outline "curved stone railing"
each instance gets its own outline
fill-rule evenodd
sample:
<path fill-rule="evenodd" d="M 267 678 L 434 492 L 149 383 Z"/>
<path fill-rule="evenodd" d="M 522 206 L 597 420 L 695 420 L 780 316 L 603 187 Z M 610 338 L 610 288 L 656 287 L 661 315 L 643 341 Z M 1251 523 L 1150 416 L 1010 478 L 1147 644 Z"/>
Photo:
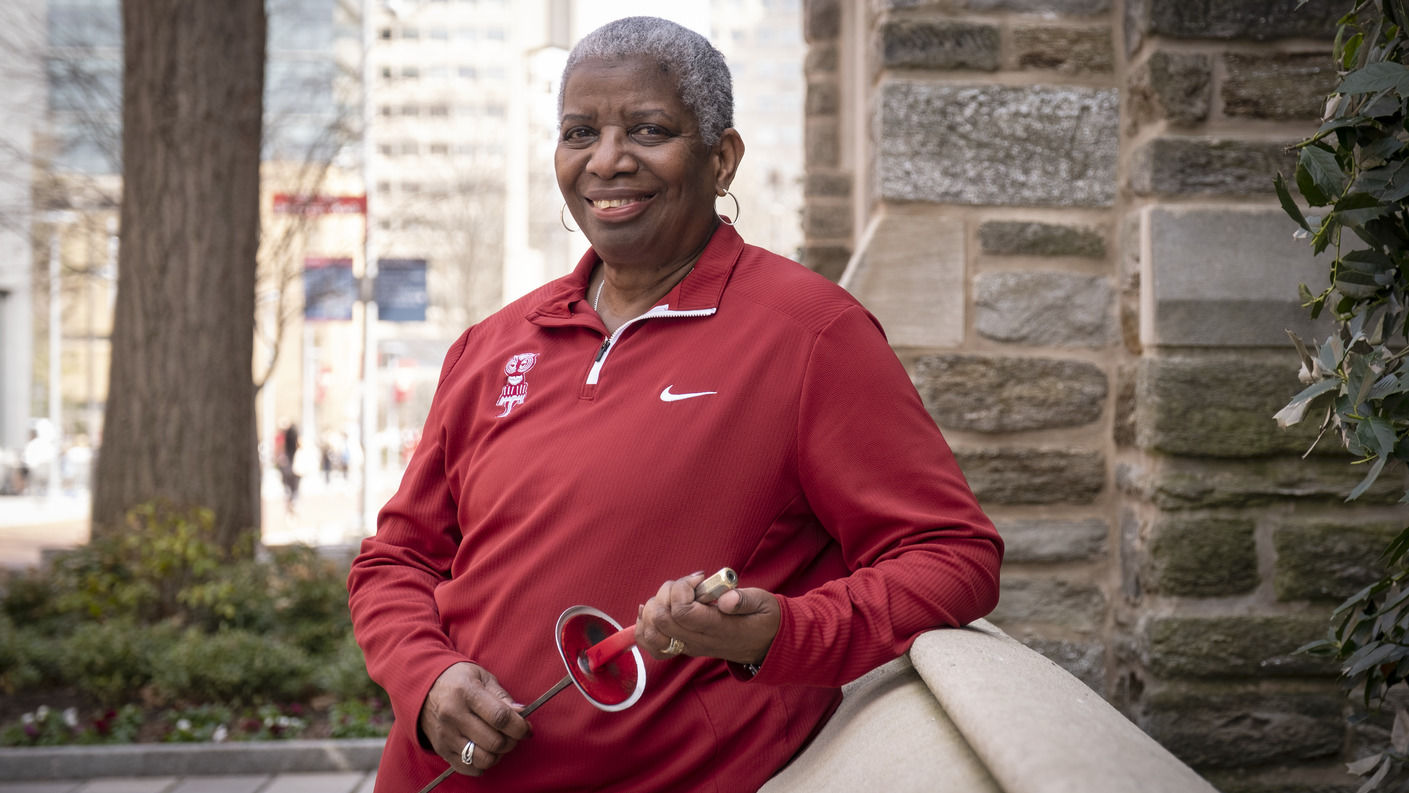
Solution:
<path fill-rule="evenodd" d="M 761 793 L 822 793 L 863 790 L 987 793 L 1215 793 L 1215 789 L 1072 675 L 982 619 L 965 629 L 932 631 L 918 638 L 907 656 L 879 668 L 848 685 L 840 709 L 811 745 L 762 789 Z"/>

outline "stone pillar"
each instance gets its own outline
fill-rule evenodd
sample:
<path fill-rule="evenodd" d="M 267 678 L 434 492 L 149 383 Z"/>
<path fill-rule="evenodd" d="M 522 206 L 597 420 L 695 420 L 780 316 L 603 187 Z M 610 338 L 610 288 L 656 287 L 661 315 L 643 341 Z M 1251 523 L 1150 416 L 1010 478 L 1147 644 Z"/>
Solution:
<path fill-rule="evenodd" d="M 1281 0 L 811 0 L 805 3 L 809 51 L 807 255 L 824 272 L 847 260 L 840 280 L 877 315 L 1008 544 L 1002 599 L 992 621 L 1076 674 L 1225 791 L 1354 790 L 1343 766 L 1358 745 L 1332 668 L 1294 649 L 1323 635 L 1333 606 L 1376 574 L 1366 565 L 1393 530 L 1394 483 L 1386 481 L 1353 508 L 1340 503 L 1361 474 L 1333 444 L 1303 461 L 1315 427 L 1281 432 L 1271 417 L 1300 386 L 1286 330 L 1318 334 L 1298 304 L 1297 284 L 1324 285 L 1327 274 L 1282 214 L 1271 187 L 1274 173 L 1292 169 L 1287 146 L 1315 130 L 1320 99 L 1336 85 L 1328 44 L 1344 2 Z"/>

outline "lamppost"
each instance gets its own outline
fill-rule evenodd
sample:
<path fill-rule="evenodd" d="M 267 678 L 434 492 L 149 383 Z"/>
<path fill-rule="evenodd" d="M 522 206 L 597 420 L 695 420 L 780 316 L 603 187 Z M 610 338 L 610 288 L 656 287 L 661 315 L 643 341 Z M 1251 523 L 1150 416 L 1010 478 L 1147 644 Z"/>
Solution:
<path fill-rule="evenodd" d="M 61 229 L 77 219 L 76 213 L 66 210 L 57 210 L 44 213 L 41 218 L 52 226 L 50 241 L 48 268 L 48 323 L 48 342 L 49 348 L 47 402 L 47 412 L 53 435 L 53 448 L 48 464 L 48 481 L 46 496 L 51 500 L 57 499 L 61 491 L 62 481 L 61 459 L 62 425 L 61 348 L 62 338 L 61 285 Z"/>

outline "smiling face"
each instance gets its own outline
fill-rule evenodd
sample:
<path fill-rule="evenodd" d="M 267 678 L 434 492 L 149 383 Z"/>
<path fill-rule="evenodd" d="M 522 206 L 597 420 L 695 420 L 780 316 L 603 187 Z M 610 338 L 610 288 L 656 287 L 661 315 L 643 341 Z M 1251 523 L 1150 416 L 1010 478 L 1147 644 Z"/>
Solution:
<path fill-rule="evenodd" d="M 653 62 L 643 59 L 585 60 L 572 71 L 563 90 L 563 109 L 555 158 L 557 181 L 571 214 L 603 260 L 612 266 L 666 268 L 697 256 L 718 221 L 714 208 L 716 190 L 729 186 L 743 148 L 736 132 L 727 129 L 716 146 L 706 146 L 700 139 L 696 119 L 679 98 L 675 79 Z"/>

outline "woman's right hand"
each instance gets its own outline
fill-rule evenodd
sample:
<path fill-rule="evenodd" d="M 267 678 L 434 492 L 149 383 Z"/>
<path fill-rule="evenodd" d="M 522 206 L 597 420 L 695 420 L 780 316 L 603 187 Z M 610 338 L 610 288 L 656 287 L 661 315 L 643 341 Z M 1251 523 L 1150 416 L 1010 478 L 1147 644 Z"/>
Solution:
<path fill-rule="evenodd" d="M 473 663 L 461 662 L 448 667 L 432 685 L 420 712 L 419 728 L 436 753 L 448 762 L 458 773 L 477 776 L 493 766 L 520 741 L 531 735 L 531 727 L 518 711 L 523 708 L 499 684 L 496 678 L 485 669 Z M 472 765 L 464 764 L 461 753 L 470 741 L 474 742 Z"/>

